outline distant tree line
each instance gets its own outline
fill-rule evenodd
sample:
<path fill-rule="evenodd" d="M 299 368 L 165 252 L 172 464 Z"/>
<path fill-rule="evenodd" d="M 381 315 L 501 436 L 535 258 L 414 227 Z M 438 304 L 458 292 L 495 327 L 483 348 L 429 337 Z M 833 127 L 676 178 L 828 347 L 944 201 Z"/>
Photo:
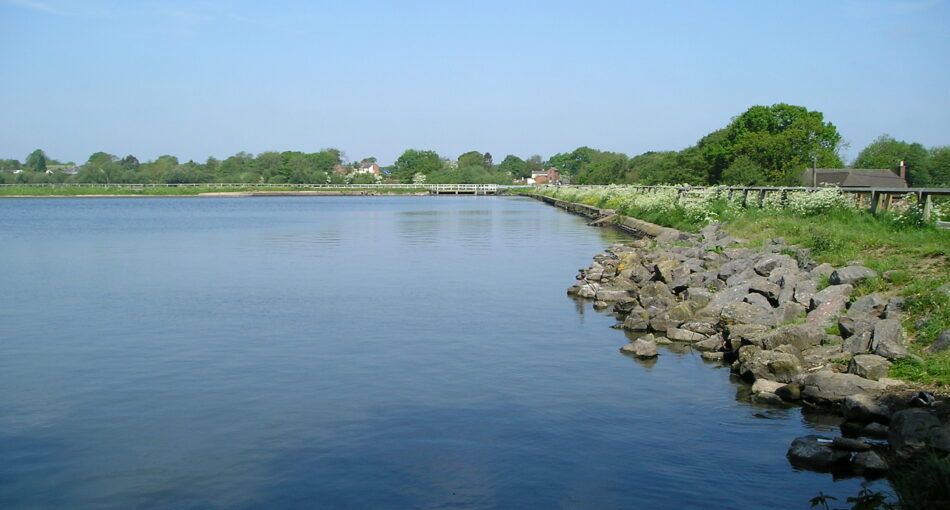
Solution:
<path fill-rule="evenodd" d="M 144 163 L 131 155 L 123 157 L 97 151 L 75 170 L 73 165 L 52 160 L 40 149 L 29 154 L 23 164 L 16 160 L 0 160 L 0 181 L 7 183 L 55 182 L 104 183 L 330 183 L 334 184 L 383 182 L 418 183 L 510 183 L 552 166 L 575 184 L 592 184 L 797 185 L 802 171 L 807 167 L 843 168 L 841 136 L 833 124 L 824 120 L 822 112 L 810 111 L 804 107 L 781 103 L 770 106 L 753 106 L 733 119 L 728 125 L 704 136 L 696 144 L 679 151 L 648 152 L 635 156 L 583 147 L 544 159 L 538 154 L 525 159 L 509 153 L 498 163 L 489 152 L 469 151 L 452 160 L 430 150 L 407 149 L 390 167 L 383 168 L 381 176 L 353 172 L 360 163 L 345 163 L 346 155 L 334 148 L 311 153 L 293 151 L 252 153 L 241 152 L 221 161 L 210 156 L 204 163 L 180 162 L 175 156 L 165 155 Z M 897 171 L 901 161 L 905 162 L 909 186 L 950 186 L 950 145 L 928 149 L 919 144 L 896 140 L 884 134 L 862 150 L 852 164 L 857 168 L 881 168 Z M 360 162 L 374 162 L 376 158 L 363 158 Z"/>

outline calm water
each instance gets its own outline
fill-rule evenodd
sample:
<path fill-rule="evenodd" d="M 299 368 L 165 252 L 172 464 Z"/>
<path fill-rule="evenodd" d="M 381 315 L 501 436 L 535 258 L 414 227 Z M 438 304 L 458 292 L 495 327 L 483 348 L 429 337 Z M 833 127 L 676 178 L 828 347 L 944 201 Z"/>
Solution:
<path fill-rule="evenodd" d="M 650 367 L 619 354 L 625 335 L 609 328 L 614 319 L 576 304 L 564 294 L 576 271 L 619 235 L 585 226 L 581 219 L 523 198 L 281 197 L 271 198 L 39 199 L 0 201 L 0 508 L 805 508 L 818 490 L 844 497 L 856 493 L 859 482 L 792 470 L 783 456 L 791 440 L 816 428 L 796 410 L 762 409 L 741 401 L 726 369 L 704 364 L 696 354 L 666 352 Z"/>

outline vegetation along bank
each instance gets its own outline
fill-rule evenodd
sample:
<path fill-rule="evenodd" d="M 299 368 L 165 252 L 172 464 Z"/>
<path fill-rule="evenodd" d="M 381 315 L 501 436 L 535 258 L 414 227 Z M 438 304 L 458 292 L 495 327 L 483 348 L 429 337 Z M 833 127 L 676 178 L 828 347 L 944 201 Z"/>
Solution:
<path fill-rule="evenodd" d="M 945 404 L 950 388 L 950 233 L 922 220 L 917 204 L 907 203 L 876 217 L 859 208 L 847 195 L 835 189 L 787 194 L 784 201 L 768 196 L 761 206 L 744 207 L 713 188 L 683 197 L 673 189 L 647 192 L 629 188 L 540 187 L 535 197 L 603 223 L 615 223 L 643 238 L 624 245 L 613 245 L 597 256 L 568 293 L 616 314 L 619 326 L 636 338 L 620 350 L 638 358 L 662 357 L 662 344 L 688 344 L 706 360 L 727 364 L 736 376 L 750 383 L 754 402 L 777 406 L 802 405 L 808 410 L 837 413 L 842 423 L 839 437 L 813 436 L 795 439 L 786 454 L 795 467 L 869 477 L 888 476 L 903 508 L 928 508 L 950 496 L 950 404 Z M 629 218 L 647 215 L 661 226 Z M 867 491 L 858 497 L 882 497 Z"/>

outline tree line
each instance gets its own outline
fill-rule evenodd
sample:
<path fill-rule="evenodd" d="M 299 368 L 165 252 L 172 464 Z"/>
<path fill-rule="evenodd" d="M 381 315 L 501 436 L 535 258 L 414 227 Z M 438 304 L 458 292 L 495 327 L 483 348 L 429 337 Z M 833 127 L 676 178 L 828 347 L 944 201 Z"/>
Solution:
<path fill-rule="evenodd" d="M 781 103 L 769 106 L 754 106 L 732 119 L 728 125 L 706 135 L 691 146 L 678 151 L 648 152 L 631 157 L 625 154 L 582 147 L 544 159 L 538 154 L 523 159 L 510 153 L 497 163 L 489 152 L 469 151 L 451 160 L 431 150 L 408 149 L 378 176 L 353 171 L 363 162 L 375 162 L 375 158 L 365 158 L 349 164 L 343 151 L 331 148 L 312 153 L 294 151 L 251 153 L 241 152 L 221 161 L 211 156 L 203 163 L 189 161 L 182 163 L 175 156 L 164 155 L 143 164 L 131 154 L 121 158 L 101 151 L 93 154 L 73 172 L 72 167 L 48 158 L 41 149 L 29 154 L 23 163 L 12 159 L 0 160 L 0 179 L 5 183 L 199 183 L 222 182 L 245 183 L 326 183 L 337 184 L 387 182 L 413 183 L 489 183 L 506 184 L 552 166 L 575 184 L 797 185 L 804 168 L 842 168 L 842 138 L 833 124 L 824 120 L 823 113 L 798 106 Z M 879 168 L 897 171 L 902 160 L 906 166 L 909 186 L 950 186 L 950 146 L 929 148 L 883 135 L 861 150 L 852 165 L 856 168 Z"/>

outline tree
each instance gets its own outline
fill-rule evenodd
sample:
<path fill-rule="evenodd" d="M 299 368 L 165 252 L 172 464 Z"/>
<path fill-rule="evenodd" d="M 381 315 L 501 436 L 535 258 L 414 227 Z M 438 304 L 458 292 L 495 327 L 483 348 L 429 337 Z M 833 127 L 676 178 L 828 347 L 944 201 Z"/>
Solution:
<path fill-rule="evenodd" d="M 899 173 L 900 162 L 904 161 L 906 167 L 908 184 L 912 186 L 929 186 L 933 181 L 930 171 L 931 154 L 919 143 L 910 143 L 896 140 L 887 133 L 878 137 L 860 152 L 853 163 L 854 168 L 869 168 L 888 169 Z"/>
<path fill-rule="evenodd" d="M 530 176 L 530 171 L 526 172 L 527 166 L 525 161 L 518 157 L 508 154 L 504 159 L 497 167 L 500 172 L 504 172 L 513 178 L 522 178 Z"/>
<path fill-rule="evenodd" d="M 764 184 L 765 174 L 762 168 L 755 162 L 747 156 L 741 156 L 734 160 L 730 166 L 722 173 L 720 183 L 730 185 L 751 186 Z"/>
<path fill-rule="evenodd" d="M 124 169 L 132 171 L 138 170 L 140 166 L 139 160 L 134 156 L 130 154 L 120 160 L 119 163 Z"/>
<path fill-rule="evenodd" d="M 730 166 L 736 158 L 743 156 L 762 167 L 768 182 L 778 184 L 796 181 L 801 171 L 814 163 L 821 167 L 843 167 L 836 151 L 842 138 L 833 124 L 824 121 L 822 112 L 809 111 L 804 107 L 780 103 L 770 106 L 753 106 L 735 119 L 726 129 L 725 137 L 719 142 L 724 156 L 719 164 L 727 162 Z"/>
<path fill-rule="evenodd" d="M 950 146 L 933 147 L 930 152 L 930 186 L 939 187 L 950 187 Z"/>
<path fill-rule="evenodd" d="M 469 151 L 459 156 L 457 160 L 459 168 L 471 166 L 483 166 L 484 156 L 483 154 L 477 151 Z"/>
<path fill-rule="evenodd" d="M 483 165 L 486 171 L 491 171 L 494 165 L 493 164 L 493 159 L 492 155 L 488 152 L 487 151 L 484 155 L 483 160 Z"/>
<path fill-rule="evenodd" d="M 422 150 L 408 149 L 394 162 L 391 173 L 392 177 L 403 182 L 411 182 L 414 174 L 419 173 L 426 175 L 438 172 L 442 167 L 442 163 L 437 153 L 429 150 Z"/>
<path fill-rule="evenodd" d="M 583 165 L 590 162 L 592 158 L 598 151 L 585 146 L 575 149 L 572 153 L 563 154 L 559 153 L 551 157 L 548 164 L 557 168 L 562 174 L 566 174 L 572 176 L 576 176 L 581 173 Z"/>
<path fill-rule="evenodd" d="M 36 149 L 27 156 L 25 163 L 27 169 L 37 172 L 42 172 L 46 170 L 48 158 L 42 149 Z"/>

